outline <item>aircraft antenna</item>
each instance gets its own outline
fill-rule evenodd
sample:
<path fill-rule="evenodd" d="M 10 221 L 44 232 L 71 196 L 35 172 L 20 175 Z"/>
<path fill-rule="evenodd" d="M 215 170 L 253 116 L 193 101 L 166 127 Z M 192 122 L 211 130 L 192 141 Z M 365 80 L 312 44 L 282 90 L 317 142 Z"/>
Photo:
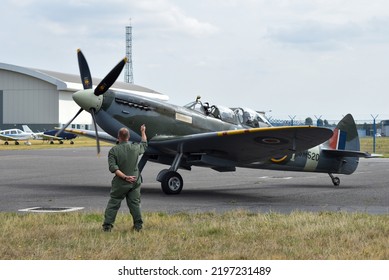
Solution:
<path fill-rule="evenodd" d="M 129 25 L 125 27 L 126 33 L 126 52 L 127 62 L 125 66 L 124 78 L 124 82 L 127 83 L 132 84 L 134 83 L 133 74 L 132 55 L 132 31 L 131 18 L 130 21 L 130 25 Z"/>

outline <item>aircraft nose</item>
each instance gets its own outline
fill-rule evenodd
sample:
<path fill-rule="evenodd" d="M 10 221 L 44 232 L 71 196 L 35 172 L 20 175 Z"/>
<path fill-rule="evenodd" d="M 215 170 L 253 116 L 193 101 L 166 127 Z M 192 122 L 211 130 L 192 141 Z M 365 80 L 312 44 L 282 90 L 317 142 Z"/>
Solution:
<path fill-rule="evenodd" d="M 103 95 L 97 96 L 94 94 L 94 90 L 92 89 L 85 89 L 87 90 L 82 90 L 78 91 L 73 94 L 73 99 L 80 107 L 89 112 L 92 108 L 93 109 L 97 112 L 101 107 L 103 99 Z"/>

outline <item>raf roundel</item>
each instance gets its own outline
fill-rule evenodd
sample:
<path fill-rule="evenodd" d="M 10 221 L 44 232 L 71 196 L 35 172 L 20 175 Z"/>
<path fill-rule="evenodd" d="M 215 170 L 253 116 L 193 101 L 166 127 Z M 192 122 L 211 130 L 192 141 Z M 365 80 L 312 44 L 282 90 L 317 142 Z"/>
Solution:
<path fill-rule="evenodd" d="M 273 145 L 277 145 L 284 144 L 288 143 L 288 140 L 280 138 L 270 137 L 258 137 L 254 139 L 256 140 L 255 141 L 261 144 Z"/>

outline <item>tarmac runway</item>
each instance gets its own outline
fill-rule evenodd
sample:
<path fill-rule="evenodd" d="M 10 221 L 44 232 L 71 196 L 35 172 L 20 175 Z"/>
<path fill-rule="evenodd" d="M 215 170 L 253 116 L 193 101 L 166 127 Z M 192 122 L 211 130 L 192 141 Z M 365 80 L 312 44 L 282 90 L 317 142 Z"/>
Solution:
<path fill-rule="evenodd" d="M 271 171 L 265 170 L 242 169 L 229 173 L 221 173 L 205 168 L 195 168 L 191 171 L 179 170 L 184 180 L 184 188 L 180 195 L 169 196 L 164 194 L 155 178 L 160 170 L 168 167 L 148 162 L 143 173 L 142 198 L 142 209 L 149 212 L 154 211 L 171 213 L 184 212 L 224 211 L 242 209 L 254 212 L 272 212 L 288 213 L 295 211 L 330 211 L 363 212 L 375 214 L 389 214 L 389 159 L 361 159 L 359 167 L 353 175 L 339 175 L 341 182 L 340 186 L 334 188 L 328 174 Z M 95 148 L 76 148 L 17 151 L 0 151 L 0 212 L 16 212 L 27 208 L 40 207 L 48 209 L 68 207 L 81 207 L 83 211 L 103 211 L 108 200 L 112 174 L 108 171 L 107 160 L 108 147 L 103 147 L 100 157 L 97 157 Z M 128 211 L 124 202 L 120 211 Z"/>

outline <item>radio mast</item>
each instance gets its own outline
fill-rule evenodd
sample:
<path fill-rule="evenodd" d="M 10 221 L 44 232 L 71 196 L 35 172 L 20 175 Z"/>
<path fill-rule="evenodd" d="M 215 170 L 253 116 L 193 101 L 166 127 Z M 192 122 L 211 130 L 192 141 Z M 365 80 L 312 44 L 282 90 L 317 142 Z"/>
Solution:
<path fill-rule="evenodd" d="M 132 84 L 134 83 L 133 74 L 132 55 L 132 31 L 131 18 L 130 20 L 130 25 L 125 27 L 126 33 L 126 56 L 128 61 L 127 62 L 125 66 L 124 81 L 126 83 Z"/>

